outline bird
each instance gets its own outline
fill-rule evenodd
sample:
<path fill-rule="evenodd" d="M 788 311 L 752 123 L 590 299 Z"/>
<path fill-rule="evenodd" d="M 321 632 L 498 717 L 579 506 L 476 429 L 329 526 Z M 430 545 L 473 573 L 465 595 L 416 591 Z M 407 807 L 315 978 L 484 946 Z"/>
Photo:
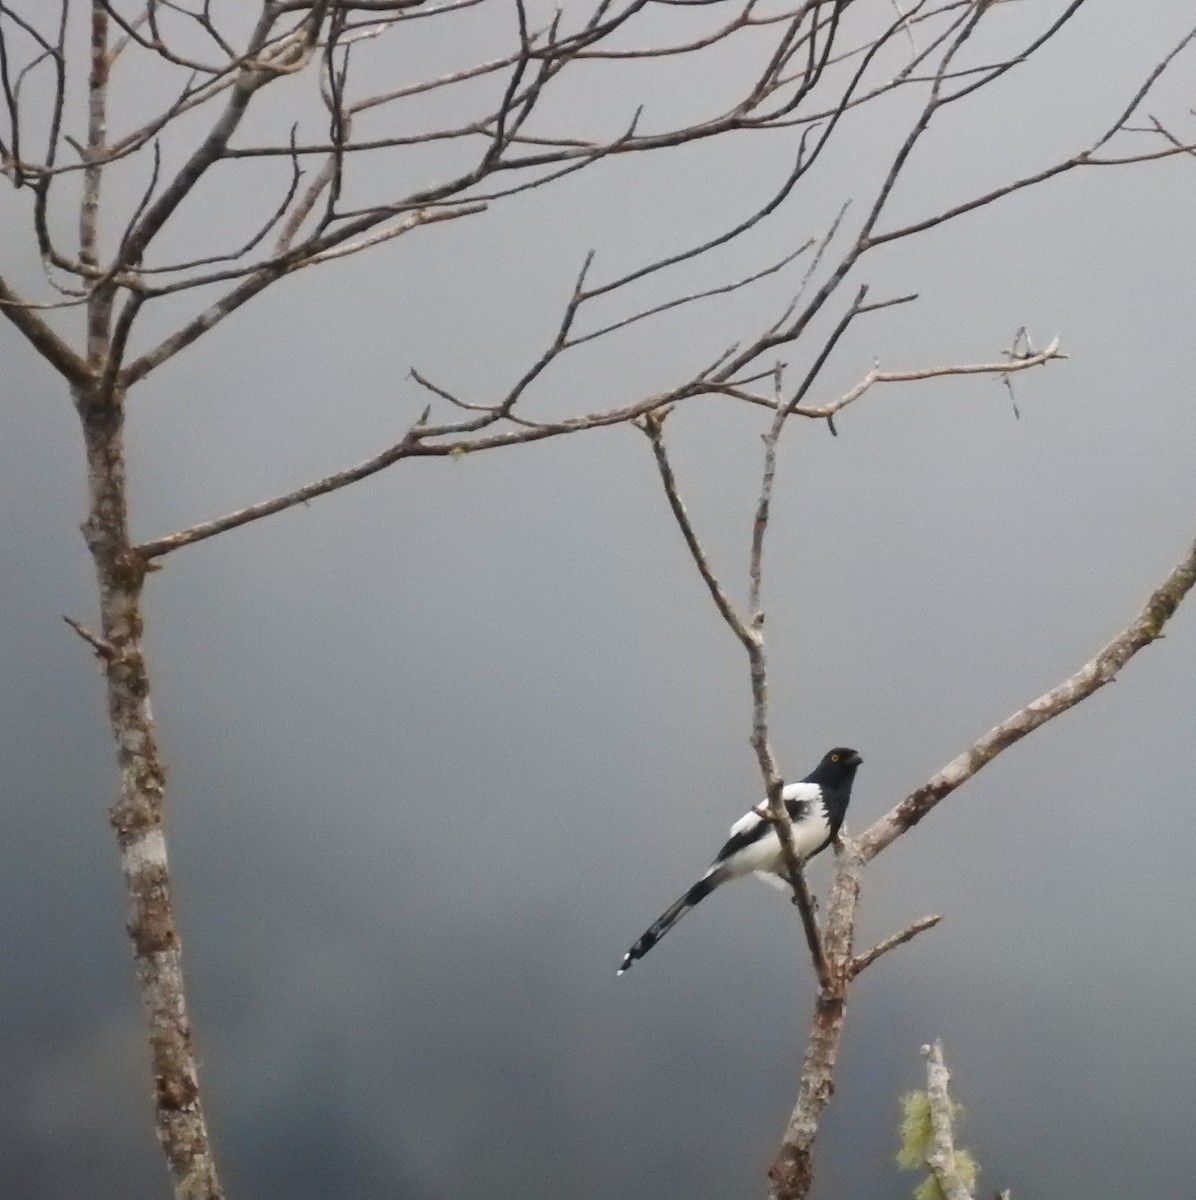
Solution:
<path fill-rule="evenodd" d="M 625 955 L 617 973 L 619 977 L 648 952 L 688 912 L 723 883 L 754 873 L 779 887 L 786 887 L 781 843 L 775 825 L 754 808 L 731 826 L 730 834 L 707 871 L 645 931 Z M 790 818 L 793 843 L 797 857 L 803 864 L 836 839 L 844 820 L 856 772 L 863 760 L 855 750 L 841 746 L 830 749 L 803 780 L 782 787 L 781 795 Z"/>

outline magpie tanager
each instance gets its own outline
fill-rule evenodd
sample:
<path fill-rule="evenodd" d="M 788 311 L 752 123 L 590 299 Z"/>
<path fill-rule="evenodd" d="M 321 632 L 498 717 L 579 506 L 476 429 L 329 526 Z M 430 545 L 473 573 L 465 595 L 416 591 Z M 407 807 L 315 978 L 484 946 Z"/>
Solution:
<path fill-rule="evenodd" d="M 781 844 L 775 826 L 753 809 L 732 825 L 729 837 L 704 875 L 654 922 L 625 955 L 617 974 L 622 975 L 632 964 L 647 954 L 680 918 L 723 883 L 752 873 L 786 888 Z M 814 770 L 802 780 L 783 787 L 781 794 L 791 821 L 793 841 L 797 857 L 804 862 L 820 852 L 836 838 L 843 823 L 855 774 L 862 760 L 855 750 L 838 746 L 827 752 Z"/>

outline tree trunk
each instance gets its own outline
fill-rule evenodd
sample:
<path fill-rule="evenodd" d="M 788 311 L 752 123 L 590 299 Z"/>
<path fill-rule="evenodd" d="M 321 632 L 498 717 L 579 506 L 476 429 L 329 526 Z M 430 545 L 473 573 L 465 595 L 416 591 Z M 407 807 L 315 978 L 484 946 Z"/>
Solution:
<path fill-rule="evenodd" d="M 83 531 L 97 574 L 101 622 L 98 654 L 105 667 L 109 721 L 118 747 L 119 792 L 109 816 L 118 838 L 129 906 L 128 930 L 133 946 L 137 977 L 150 1034 L 154 1102 L 158 1137 L 167 1156 L 177 1200 L 223 1200 L 202 1109 L 183 984 L 181 948 L 173 914 L 163 821 L 165 774 L 156 739 L 143 646 L 143 624 L 140 608 L 147 563 L 132 548 L 129 540 L 123 435 L 124 396 L 97 384 L 76 390 L 75 401 L 82 423 L 88 466 L 88 514 Z"/>

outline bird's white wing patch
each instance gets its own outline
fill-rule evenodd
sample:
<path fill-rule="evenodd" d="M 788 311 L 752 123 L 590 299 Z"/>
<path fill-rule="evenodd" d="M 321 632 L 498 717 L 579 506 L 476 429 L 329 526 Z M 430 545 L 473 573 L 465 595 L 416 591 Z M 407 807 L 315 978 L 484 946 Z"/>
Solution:
<path fill-rule="evenodd" d="M 762 819 L 755 811 L 750 811 L 734 822 L 730 828 L 729 835 L 733 837 L 738 834 L 759 824 Z"/>
<path fill-rule="evenodd" d="M 785 786 L 782 790 L 782 800 L 814 800 L 821 798 L 821 788 L 817 784 L 805 782 L 797 782 Z M 753 809 L 734 822 L 729 831 L 731 837 L 759 824 L 762 819 Z M 759 807 L 763 807 L 767 800 L 761 800 Z"/>
<path fill-rule="evenodd" d="M 814 783 L 798 782 L 786 786 L 782 791 L 783 800 L 791 803 L 795 801 L 803 806 L 803 811 L 791 824 L 794 848 L 800 859 L 807 859 L 827 843 L 829 830 L 820 786 Z M 776 831 L 770 828 L 758 837 L 737 848 L 719 863 L 730 879 L 751 873 L 779 875 L 781 871 L 781 847 Z M 731 838 L 748 834 L 766 821 L 756 811 L 749 811 L 731 827 Z"/>
<path fill-rule="evenodd" d="M 816 783 L 802 782 L 796 782 L 783 787 L 781 795 L 784 800 L 801 800 L 810 801 L 820 799 L 822 794 L 820 786 Z"/>

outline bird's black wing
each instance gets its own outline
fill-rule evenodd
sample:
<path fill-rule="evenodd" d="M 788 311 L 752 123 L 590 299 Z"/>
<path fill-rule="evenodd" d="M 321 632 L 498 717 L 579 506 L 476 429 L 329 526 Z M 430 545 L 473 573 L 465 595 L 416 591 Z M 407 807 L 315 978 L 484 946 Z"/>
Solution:
<path fill-rule="evenodd" d="M 752 810 L 732 826 L 730 836 L 720 849 L 714 859 L 715 863 L 724 863 L 768 833 L 771 827 L 771 822 Z M 806 799 L 786 798 L 785 803 L 791 822 L 798 823 L 810 816 L 811 802 Z"/>
<path fill-rule="evenodd" d="M 767 834 L 771 824 L 754 812 L 742 818 L 732 827 L 731 834 L 715 856 L 715 863 L 724 863 L 741 851 L 754 843 Z"/>
<path fill-rule="evenodd" d="M 811 813 L 811 801 L 807 799 L 786 798 L 785 803 L 788 814 L 792 823 L 797 824 L 808 818 Z"/>

